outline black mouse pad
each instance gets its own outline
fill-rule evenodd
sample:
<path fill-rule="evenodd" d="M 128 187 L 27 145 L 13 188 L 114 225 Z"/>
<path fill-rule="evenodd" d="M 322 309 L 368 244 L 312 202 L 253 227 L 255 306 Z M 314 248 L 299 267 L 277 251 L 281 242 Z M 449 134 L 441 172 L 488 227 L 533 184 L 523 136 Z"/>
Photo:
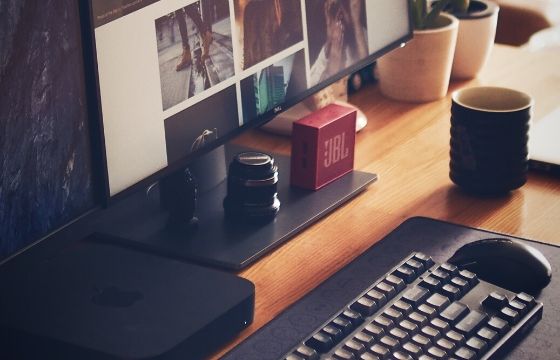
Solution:
<path fill-rule="evenodd" d="M 343 268 L 227 354 L 223 359 L 230 360 L 277 360 L 307 335 L 341 308 L 402 259 L 414 251 L 421 251 L 431 256 L 438 262 L 444 262 L 459 248 L 466 243 L 498 235 L 502 237 L 519 240 L 526 242 L 543 252 L 552 265 L 553 274 L 551 283 L 542 291 L 538 299 L 544 303 L 544 313 L 542 319 L 527 336 L 508 354 L 508 359 L 560 359 L 560 281 L 560 247 L 540 243 L 427 218 L 415 217 L 406 221 L 348 265 Z"/>

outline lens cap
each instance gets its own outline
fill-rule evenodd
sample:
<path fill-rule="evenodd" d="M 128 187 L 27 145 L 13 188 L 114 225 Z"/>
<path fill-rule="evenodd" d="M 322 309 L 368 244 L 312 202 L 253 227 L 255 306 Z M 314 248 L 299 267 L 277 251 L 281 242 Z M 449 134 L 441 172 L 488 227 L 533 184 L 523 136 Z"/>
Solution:
<path fill-rule="evenodd" d="M 234 176 L 243 179 L 260 180 L 267 179 L 274 175 L 277 171 L 277 168 L 274 163 L 274 159 L 270 155 L 258 152 L 243 152 L 235 156 L 232 161 L 229 168 L 230 176 Z"/>

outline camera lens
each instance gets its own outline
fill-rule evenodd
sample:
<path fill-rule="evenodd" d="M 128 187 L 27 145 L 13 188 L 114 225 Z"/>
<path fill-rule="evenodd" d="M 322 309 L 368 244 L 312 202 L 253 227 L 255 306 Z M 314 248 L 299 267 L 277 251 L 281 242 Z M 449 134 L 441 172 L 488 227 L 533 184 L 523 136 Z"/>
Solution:
<path fill-rule="evenodd" d="M 224 201 L 224 207 L 227 217 L 232 218 L 243 218 L 249 220 L 272 220 L 279 210 L 280 204 L 277 193 L 278 173 L 278 169 L 270 155 L 258 152 L 245 152 L 236 155 L 230 164 L 228 175 L 228 193 Z"/>

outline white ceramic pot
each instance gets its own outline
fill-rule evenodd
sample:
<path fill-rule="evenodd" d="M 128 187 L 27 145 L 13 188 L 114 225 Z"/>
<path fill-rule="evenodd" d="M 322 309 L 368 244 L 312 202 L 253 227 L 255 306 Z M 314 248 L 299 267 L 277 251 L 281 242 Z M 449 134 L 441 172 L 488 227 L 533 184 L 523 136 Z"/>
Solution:
<path fill-rule="evenodd" d="M 458 36 L 452 72 L 452 78 L 457 79 L 470 79 L 476 77 L 483 68 L 489 58 L 495 39 L 499 8 L 497 4 L 487 1 L 473 0 L 467 14 L 454 14 L 459 20 L 459 27 Z"/>
<path fill-rule="evenodd" d="M 442 98 L 447 95 L 457 36 L 458 20 L 449 14 L 441 14 L 445 26 L 434 29 L 414 31 L 414 37 L 405 47 L 397 49 L 385 55 L 378 60 L 378 72 L 381 93 L 386 96 L 396 100 L 412 102 L 424 102 L 436 100 Z"/>

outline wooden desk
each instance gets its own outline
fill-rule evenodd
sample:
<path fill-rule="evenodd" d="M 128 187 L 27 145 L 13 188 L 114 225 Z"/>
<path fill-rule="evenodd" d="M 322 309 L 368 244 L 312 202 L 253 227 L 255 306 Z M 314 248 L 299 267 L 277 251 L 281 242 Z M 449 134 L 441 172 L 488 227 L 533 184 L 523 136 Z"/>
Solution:
<path fill-rule="evenodd" d="M 381 178 L 361 195 L 244 271 L 239 274 L 256 284 L 256 307 L 254 323 L 231 343 L 215 355 L 219 357 L 265 324 L 320 283 L 378 241 L 407 218 L 421 215 L 560 245 L 560 180 L 538 174 L 530 173 L 527 185 L 505 197 L 486 199 L 464 195 L 448 178 L 450 115 L 450 97 L 434 102 L 422 104 L 410 104 L 391 101 L 383 97 L 374 85 L 352 96 L 350 100 L 362 108 L 369 119 L 369 124 L 357 137 L 356 169 L 378 173 Z M 536 100 L 534 119 L 538 120 L 560 105 L 560 53 L 526 53 L 516 48 L 496 46 L 490 63 L 478 80 L 452 83 L 449 92 L 465 86 L 492 85 L 513 87 L 533 95 Z M 278 153 L 289 154 L 289 139 L 256 131 L 241 138 L 257 147 Z"/>

